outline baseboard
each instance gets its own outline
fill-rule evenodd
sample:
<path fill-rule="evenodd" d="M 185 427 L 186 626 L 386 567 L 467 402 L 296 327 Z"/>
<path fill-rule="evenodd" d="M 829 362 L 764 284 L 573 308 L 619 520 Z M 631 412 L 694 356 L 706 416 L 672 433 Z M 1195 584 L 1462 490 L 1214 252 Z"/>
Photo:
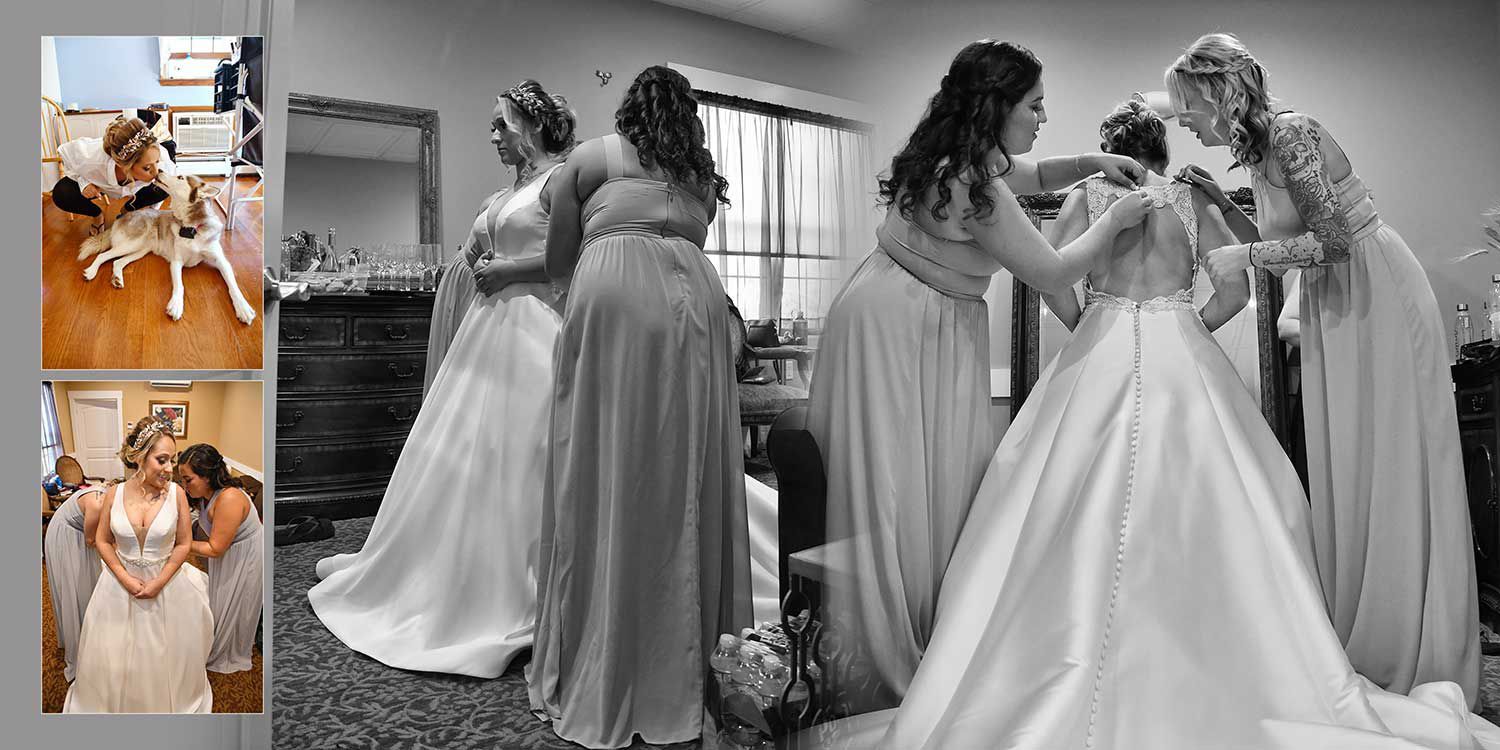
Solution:
<path fill-rule="evenodd" d="M 227 465 L 241 474 L 251 477 L 263 483 L 263 473 L 226 456 L 224 460 Z"/>

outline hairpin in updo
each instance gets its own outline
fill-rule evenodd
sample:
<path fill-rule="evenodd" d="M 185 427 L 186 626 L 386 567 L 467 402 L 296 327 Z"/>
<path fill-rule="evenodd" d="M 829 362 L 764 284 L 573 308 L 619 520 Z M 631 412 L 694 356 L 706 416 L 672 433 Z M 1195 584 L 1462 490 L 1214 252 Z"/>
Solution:
<path fill-rule="evenodd" d="M 118 148 L 117 154 L 120 159 L 127 160 L 133 159 L 142 149 L 156 142 L 155 136 L 148 129 L 142 129 Z"/>
<path fill-rule="evenodd" d="M 509 99 L 519 106 L 531 119 L 538 120 L 545 107 L 540 96 L 531 91 L 523 89 L 519 86 L 514 86 L 504 92 L 503 97 Z"/>

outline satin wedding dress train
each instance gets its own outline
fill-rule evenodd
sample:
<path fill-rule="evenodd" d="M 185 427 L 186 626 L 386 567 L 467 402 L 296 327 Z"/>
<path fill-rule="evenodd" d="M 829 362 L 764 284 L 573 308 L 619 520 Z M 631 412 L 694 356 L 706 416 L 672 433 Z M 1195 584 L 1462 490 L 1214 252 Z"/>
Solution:
<path fill-rule="evenodd" d="M 1039 380 L 993 456 L 950 563 L 939 601 L 935 633 L 901 707 L 813 728 L 814 743 L 832 747 L 946 750 L 1100 748 L 1115 750 L 1302 750 L 1309 748 L 1414 749 L 1500 748 L 1500 729 L 1469 713 L 1465 693 L 1451 681 L 1419 685 L 1408 696 L 1385 692 L 1354 671 L 1329 620 L 1317 579 L 1307 503 L 1295 471 L 1230 362 L 1194 310 L 1190 287 L 1141 302 L 1091 290 L 1075 332 Z M 1179 216 L 1194 223 L 1184 186 L 1166 187 Z"/>

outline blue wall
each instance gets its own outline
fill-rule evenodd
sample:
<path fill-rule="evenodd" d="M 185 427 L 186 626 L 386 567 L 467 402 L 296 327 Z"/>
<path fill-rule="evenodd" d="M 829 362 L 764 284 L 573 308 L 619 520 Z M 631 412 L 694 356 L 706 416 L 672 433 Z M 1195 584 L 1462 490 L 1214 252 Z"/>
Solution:
<path fill-rule="evenodd" d="M 115 109 L 141 107 L 160 102 L 175 106 L 212 105 L 212 86 L 162 86 L 159 82 L 159 55 L 157 37 L 78 37 L 56 36 L 55 40 L 60 90 L 64 107 L 76 103 L 84 108 Z"/>

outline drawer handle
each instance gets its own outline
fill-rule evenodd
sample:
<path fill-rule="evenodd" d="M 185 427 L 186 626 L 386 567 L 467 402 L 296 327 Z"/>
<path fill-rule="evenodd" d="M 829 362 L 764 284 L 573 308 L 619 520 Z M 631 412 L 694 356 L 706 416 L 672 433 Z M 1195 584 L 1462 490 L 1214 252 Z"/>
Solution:
<path fill-rule="evenodd" d="M 277 380 L 280 382 L 289 382 L 297 380 L 304 371 L 304 366 L 299 364 L 294 367 L 292 376 L 277 376 Z"/>
<path fill-rule="evenodd" d="M 281 330 L 281 335 L 286 339 L 290 341 L 301 341 L 305 340 L 310 332 L 310 327 L 305 325 L 301 327 L 302 331 L 302 336 L 294 335 L 287 330 L 284 326 Z"/>
<path fill-rule="evenodd" d="M 1482 413 L 1488 409 L 1488 395 L 1481 393 L 1470 395 L 1467 400 L 1467 411 L 1471 413 Z"/>
<path fill-rule="evenodd" d="M 393 373 L 398 379 L 404 379 L 412 377 L 418 372 L 420 366 L 415 363 L 413 363 L 411 370 L 405 374 L 398 371 L 397 363 L 391 361 L 388 365 L 389 371 Z"/>
<path fill-rule="evenodd" d="M 278 428 L 289 428 L 295 426 L 303 417 L 305 413 L 301 410 L 293 410 L 291 421 L 286 423 L 279 422 L 275 423 Z"/>
<path fill-rule="evenodd" d="M 387 447 L 384 451 L 385 455 L 392 459 L 398 459 L 400 453 L 394 448 Z"/>
<path fill-rule="evenodd" d="M 290 468 L 283 468 L 278 466 L 275 471 L 279 474 L 288 473 L 293 473 L 299 468 L 303 461 L 302 457 L 300 455 L 294 457 Z"/>
<path fill-rule="evenodd" d="M 394 325 L 388 324 L 383 327 L 386 334 L 389 339 L 398 341 L 407 339 L 409 335 L 409 325 L 405 324 L 401 324 L 401 330 L 400 335 L 396 335 Z"/>
<path fill-rule="evenodd" d="M 412 420 L 417 416 L 418 407 L 410 407 L 406 416 L 398 416 L 395 406 L 388 406 L 387 409 L 388 412 L 396 422 L 407 422 Z"/>

